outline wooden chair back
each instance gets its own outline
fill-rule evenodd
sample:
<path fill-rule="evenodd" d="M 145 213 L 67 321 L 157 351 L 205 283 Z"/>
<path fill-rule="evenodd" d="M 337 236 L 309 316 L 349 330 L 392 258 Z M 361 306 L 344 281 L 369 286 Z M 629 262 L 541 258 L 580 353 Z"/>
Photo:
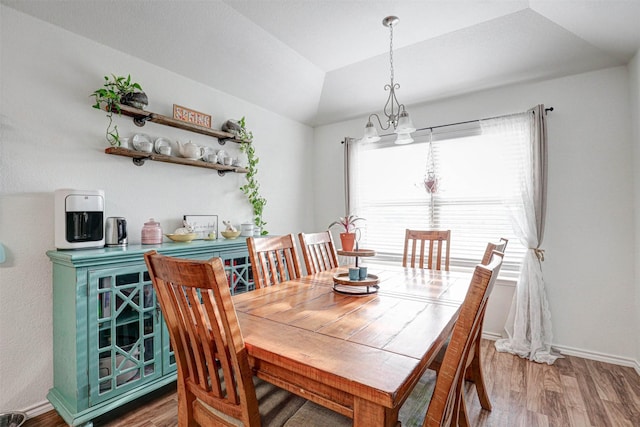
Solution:
<path fill-rule="evenodd" d="M 301 277 L 301 269 L 299 259 L 297 253 L 293 234 L 290 235 L 261 237 L 257 238 L 251 237 L 247 238 L 247 244 L 252 267 L 253 277 L 256 288 L 261 288 L 277 284 L 292 279 Z"/>
<path fill-rule="evenodd" d="M 482 408 L 483 408 L 491 411 L 492 407 L 487 389 L 484 380 L 484 376 L 481 357 L 481 339 L 482 329 L 486 308 L 486 303 L 480 313 L 480 319 L 476 329 L 473 333 L 473 341 L 472 346 L 468 354 L 465 366 L 466 371 L 465 375 L 465 379 L 472 381 L 475 385 L 476 391 Z M 495 252 L 503 254 L 509 240 L 503 238 L 497 243 L 489 242 L 487 246 L 481 262 L 482 265 L 489 264 L 494 253 Z M 433 360 L 428 368 L 439 372 L 443 361 L 447 346 L 445 345 L 439 352 L 434 361 Z M 467 419 L 466 408 L 462 405 L 460 416 Z M 462 426 L 469 423 L 461 422 Z"/>
<path fill-rule="evenodd" d="M 207 261 L 172 258 L 150 251 L 144 255 L 153 284 L 168 330 L 177 361 L 178 375 L 178 417 L 180 426 L 207 425 L 238 425 L 226 418 L 231 417 L 241 421 L 244 426 L 260 426 L 259 408 L 246 349 L 232 301 L 223 263 L 220 258 L 213 258 Z"/>
<path fill-rule="evenodd" d="M 465 377 L 473 382 L 482 408 L 491 410 L 492 406 L 487 388 L 485 384 L 481 356 L 481 337 L 485 314 L 487 306 L 486 303 L 481 310 L 477 327 L 473 332 L 473 339 L 472 346 L 467 356 Z M 489 264 L 496 253 L 503 257 L 508 243 L 508 239 L 500 238 L 499 242 L 489 242 L 485 250 L 481 263 L 483 265 Z M 466 409 L 463 403 L 461 415 L 467 418 Z"/>
<path fill-rule="evenodd" d="M 299 233 L 298 236 L 306 269 L 308 275 L 338 267 L 338 259 L 336 250 L 331 233 L 327 231 L 315 233 Z"/>
<path fill-rule="evenodd" d="M 402 263 L 403 267 L 424 268 L 426 259 L 426 268 L 431 269 L 449 271 L 450 245 L 451 230 L 414 230 L 406 229 L 403 257 Z"/>
<path fill-rule="evenodd" d="M 489 242 L 482 257 L 481 264 L 486 265 L 490 262 L 493 252 L 499 252 L 504 254 L 508 243 L 508 239 L 500 238 L 499 242 L 495 243 L 496 242 Z"/>
<path fill-rule="evenodd" d="M 445 426 L 457 426 L 459 422 L 460 411 L 464 406 L 464 395 L 463 382 L 469 353 L 472 349 L 474 340 L 481 329 L 481 317 L 501 266 L 503 257 L 501 253 L 494 252 L 490 261 L 487 265 L 477 265 L 464 301 L 460 309 L 460 313 L 453 330 L 452 335 L 437 376 L 435 388 L 424 420 L 423 427 Z"/>

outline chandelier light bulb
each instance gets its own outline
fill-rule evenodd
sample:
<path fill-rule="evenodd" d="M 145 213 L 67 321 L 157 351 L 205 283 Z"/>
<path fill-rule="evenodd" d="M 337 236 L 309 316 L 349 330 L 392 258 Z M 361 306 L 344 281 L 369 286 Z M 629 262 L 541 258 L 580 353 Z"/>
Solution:
<path fill-rule="evenodd" d="M 399 133 L 395 141 L 395 144 L 400 145 L 408 144 L 414 142 L 414 141 L 410 134 L 408 133 Z"/>
<path fill-rule="evenodd" d="M 363 141 L 368 142 L 376 142 L 380 140 L 381 139 L 376 129 L 371 121 L 368 121 L 368 122 L 365 127 L 365 133 L 364 131 Z"/>
<path fill-rule="evenodd" d="M 403 110 L 399 117 L 397 126 L 394 132 L 398 134 L 404 133 L 408 134 L 416 131 L 416 129 L 412 122 L 411 117 L 410 119 L 409 115 L 407 111 Z"/>

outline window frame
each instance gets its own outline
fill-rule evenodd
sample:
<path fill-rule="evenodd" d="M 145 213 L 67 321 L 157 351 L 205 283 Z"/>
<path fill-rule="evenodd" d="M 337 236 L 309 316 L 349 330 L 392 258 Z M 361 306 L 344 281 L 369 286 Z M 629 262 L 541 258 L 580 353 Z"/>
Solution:
<path fill-rule="evenodd" d="M 438 227 L 438 213 L 434 213 L 427 228 L 439 228 L 452 229 L 452 245 L 450 267 L 451 271 L 471 271 L 480 260 L 488 241 L 497 241 L 502 237 L 510 239 L 500 277 L 504 281 L 515 282 L 519 274 L 526 248 L 521 245 L 512 229 L 510 220 L 507 213 L 497 215 L 502 222 L 502 232 L 497 230 L 501 227 L 496 227 L 495 235 L 478 238 L 476 247 L 472 252 L 466 242 L 461 252 L 456 250 L 456 230 L 450 226 Z M 399 147 L 393 143 L 395 135 L 383 135 L 381 141 L 374 143 L 365 143 L 351 139 L 350 144 L 363 144 L 355 149 L 347 147 L 351 158 L 348 163 L 347 174 L 349 205 L 353 207 L 352 212 L 367 219 L 367 213 L 382 205 L 362 200 L 362 190 L 358 188 L 362 165 L 352 165 L 361 160 L 362 153 L 371 150 L 384 150 Z M 418 147 L 431 141 L 435 151 L 436 145 L 463 138 L 478 137 L 483 140 L 482 130 L 479 120 L 450 126 L 418 130 L 413 136 L 415 142 L 411 145 Z M 404 236 L 404 228 L 421 228 L 408 225 L 402 229 L 394 229 L 393 236 L 402 240 L 402 247 L 390 251 L 388 246 L 374 244 L 372 249 L 376 250 L 376 261 L 387 263 L 400 263 L 402 259 Z M 492 210 L 497 212 L 514 200 L 504 196 L 492 199 L 484 197 L 463 197 L 459 204 L 462 208 L 478 204 L 493 205 L 497 208 Z M 414 201 L 412 206 L 434 207 L 434 211 L 440 211 L 448 206 L 456 206 L 455 198 L 447 199 L 446 193 L 443 197 L 437 193 L 428 196 L 420 203 Z M 377 239 L 370 239 L 370 221 L 365 221 L 362 244 L 368 245 Z M 387 204 L 392 205 L 402 202 L 395 200 Z M 428 158 L 424 157 L 425 172 Z M 437 163 L 437 155 L 433 155 Z"/>

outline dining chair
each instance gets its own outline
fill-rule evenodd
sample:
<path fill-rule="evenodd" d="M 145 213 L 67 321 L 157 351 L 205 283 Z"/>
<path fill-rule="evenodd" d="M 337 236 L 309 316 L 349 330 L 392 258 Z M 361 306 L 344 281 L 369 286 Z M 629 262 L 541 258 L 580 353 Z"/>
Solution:
<path fill-rule="evenodd" d="M 490 262 L 492 255 L 494 251 L 500 252 L 504 254 L 508 243 L 508 239 L 500 238 L 498 242 L 489 242 L 486 247 L 480 264 L 486 265 Z"/>
<path fill-rule="evenodd" d="M 481 350 L 481 340 L 482 330 L 486 306 L 481 313 L 480 328 L 474 342 L 470 355 L 470 362 L 466 369 L 465 378 L 475 384 L 476 391 L 482 408 L 490 411 L 492 407 L 487 390 L 485 385 L 482 365 Z M 485 265 L 489 264 L 494 252 L 496 252 L 504 254 L 509 240 L 501 237 L 498 243 L 489 242 L 482 257 L 481 264 Z"/>
<path fill-rule="evenodd" d="M 425 257 L 426 259 L 426 268 L 431 269 L 449 271 L 450 243 L 451 230 L 416 230 L 406 229 L 403 257 L 402 263 L 403 267 L 421 268 L 425 268 Z M 428 242 L 428 253 L 425 250 Z"/>
<path fill-rule="evenodd" d="M 294 238 L 293 234 L 283 235 L 284 236 L 251 237 L 247 238 L 247 244 L 249 252 L 249 256 L 252 266 L 253 278 L 256 288 L 261 288 L 273 285 L 289 280 L 301 277 L 301 269 L 299 259 L 296 250 Z"/>
<path fill-rule="evenodd" d="M 299 233 L 298 236 L 302 252 L 307 274 L 312 274 L 338 267 L 339 264 L 336 250 L 331 233 L 327 231 L 315 233 Z"/>
<path fill-rule="evenodd" d="M 468 427 L 469 423 L 464 396 L 463 384 L 466 370 L 470 359 L 474 343 L 480 332 L 485 308 L 502 264 L 503 253 L 493 251 L 489 264 L 485 265 L 479 264 L 475 268 L 468 292 L 462 305 L 435 382 L 435 386 L 422 427 L 458 425 Z"/>
<path fill-rule="evenodd" d="M 484 380 L 481 355 L 481 342 L 482 328 L 486 307 L 485 305 L 480 314 L 480 321 L 478 330 L 475 333 L 474 339 L 468 357 L 465 369 L 465 379 L 474 383 L 479 400 L 482 408 L 491 411 L 492 407 Z M 496 252 L 503 258 L 508 241 L 502 237 L 498 243 L 490 242 L 488 243 L 481 261 L 481 265 L 488 265 Z M 434 361 L 429 365 L 429 369 L 433 370 L 439 373 L 447 348 L 448 342 L 439 352 Z"/>
<path fill-rule="evenodd" d="M 417 391 L 423 395 L 431 395 L 428 406 L 422 422 L 422 427 L 459 426 L 469 426 L 464 399 L 463 382 L 466 364 L 473 342 L 474 337 L 480 329 L 482 314 L 502 264 L 503 253 L 494 252 L 488 265 L 478 264 L 475 268 L 466 296 L 460 308 L 460 313 L 453 329 L 449 345 L 446 350 L 441 369 L 435 381 L 425 381 L 421 390 L 414 389 L 399 411 L 399 425 L 418 425 L 415 421 L 410 423 L 405 419 L 407 402 L 411 401 L 413 411 L 420 411 L 420 402 L 414 396 Z M 327 426 L 338 427 L 345 427 L 353 425 L 351 419 L 308 400 L 286 423 L 284 427 L 323 427 Z"/>
<path fill-rule="evenodd" d="M 214 257 L 208 261 L 181 259 L 161 255 L 151 250 L 144 255 L 156 295 L 167 326 L 177 363 L 178 426 L 184 427 L 220 425 L 225 426 L 280 426 L 305 403 L 304 399 L 254 377 L 230 292 L 222 260 Z"/>

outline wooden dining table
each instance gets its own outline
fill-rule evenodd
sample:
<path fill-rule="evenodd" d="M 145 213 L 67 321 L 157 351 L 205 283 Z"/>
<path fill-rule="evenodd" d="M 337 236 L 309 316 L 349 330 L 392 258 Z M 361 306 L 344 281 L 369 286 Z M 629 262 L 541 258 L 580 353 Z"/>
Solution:
<path fill-rule="evenodd" d="M 347 295 L 333 291 L 334 275 L 347 273 L 347 267 L 341 267 L 238 295 L 233 298 L 252 367 L 258 377 L 351 418 L 355 427 L 396 426 L 400 408 L 451 332 L 470 282 L 470 274 L 367 263 L 368 273 L 379 280 L 378 292 L 359 296 Z"/>

